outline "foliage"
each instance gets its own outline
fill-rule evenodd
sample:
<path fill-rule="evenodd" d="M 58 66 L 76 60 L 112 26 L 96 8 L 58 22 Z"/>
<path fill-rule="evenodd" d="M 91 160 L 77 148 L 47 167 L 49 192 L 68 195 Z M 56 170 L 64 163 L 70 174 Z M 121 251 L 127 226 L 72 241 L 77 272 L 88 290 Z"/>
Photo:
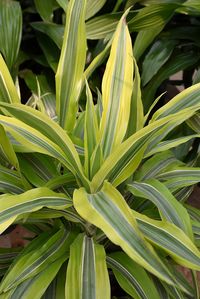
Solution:
<path fill-rule="evenodd" d="M 27 38 L 26 28 L 20 52 L 19 47 L 22 29 L 20 2 L 3 0 L 1 4 L 4 10 L 8 9 L 0 35 L 3 41 L 9 26 L 9 34 L 5 44 L 1 44 L 0 69 L 0 177 L 0 233 L 5 232 L 13 223 L 20 223 L 36 234 L 28 246 L 21 250 L 0 249 L 0 298 L 28 299 L 33 298 L 55 298 L 59 299 L 98 298 L 199 298 L 195 272 L 200 270 L 199 233 L 199 211 L 185 203 L 194 185 L 200 181 L 200 169 L 198 165 L 198 151 L 194 141 L 199 139 L 200 83 L 189 87 L 160 108 L 154 111 L 159 98 L 152 102 L 157 87 L 172 73 L 170 60 L 175 47 L 184 48 L 180 37 L 171 41 L 166 32 L 162 32 L 163 38 L 150 45 L 161 30 L 155 28 L 163 28 L 175 12 L 180 13 L 198 14 L 199 7 L 196 1 L 163 1 L 163 5 L 156 1 L 117 1 L 112 13 L 101 14 L 101 9 L 107 6 L 107 1 L 73 0 L 67 1 L 35 1 L 35 8 L 43 21 L 31 24 L 38 32 L 38 42 L 43 52 L 41 56 L 34 55 L 33 59 L 41 66 L 40 73 L 36 76 L 31 69 L 23 69 L 31 52 L 22 50 Z M 193 276 L 193 288 L 176 269 L 178 264 L 190 269 Z M 24 105 L 23 78 L 32 95 Z M 198 58 L 192 54 L 185 62 L 186 67 L 196 64 Z M 139 31 L 133 47 L 130 32 Z M 146 49 L 147 51 L 144 61 L 140 79 L 141 58 Z M 93 79 L 103 66 L 103 78 Z M 28 5 L 24 13 L 32 13 L 33 7 Z M 102 81 L 100 91 L 93 88 Z M 100 39 L 95 46 L 89 40 Z M 187 130 L 187 137 L 183 133 L 183 125 Z M 111 290 L 112 285 L 117 285 L 117 290 Z M 128 7 L 135 4 L 138 10 Z M 62 16 L 62 22 L 54 22 Z M 16 19 L 12 14 L 16 8 Z M 108 55 L 107 61 L 104 68 L 104 62 Z"/>

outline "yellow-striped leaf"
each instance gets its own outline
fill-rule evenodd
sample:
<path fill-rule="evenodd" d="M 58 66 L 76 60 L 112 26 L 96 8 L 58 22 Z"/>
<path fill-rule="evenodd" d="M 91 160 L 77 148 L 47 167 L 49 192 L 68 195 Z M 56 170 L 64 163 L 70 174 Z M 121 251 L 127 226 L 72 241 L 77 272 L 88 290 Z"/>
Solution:
<path fill-rule="evenodd" d="M 60 125 L 65 129 L 70 132 L 72 131 L 75 123 L 78 106 L 78 101 L 80 94 L 81 89 L 86 56 L 86 44 L 85 21 L 85 14 L 86 0 L 71 0 L 67 8 L 66 19 L 66 23 L 65 27 L 64 38 L 60 58 L 56 75 L 56 98 L 57 112 L 59 119 Z"/>
<path fill-rule="evenodd" d="M 110 286 L 108 272 L 106 265 L 106 258 L 105 254 L 104 247 L 95 243 L 92 238 L 88 237 L 84 234 L 80 234 L 75 240 L 71 246 L 70 251 L 70 256 L 67 271 L 67 275 L 65 293 L 65 298 L 70 299 L 99 299 L 103 298 L 108 299 L 110 298 Z"/>
<path fill-rule="evenodd" d="M 134 182 L 127 185 L 127 189 L 133 194 L 140 197 L 147 199 L 153 202 L 158 208 L 162 218 L 167 220 L 183 230 L 192 240 L 193 238 L 192 228 L 190 218 L 188 214 L 186 209 L 182 206 L 165 186 L 165 185 L 161 183 L 155 179 L 151 179 L 144 182 Z"/>
<path fill-rule="evenodd" d="M 85 177 L 79 157 L 73 143 L 65 131 L 57 124 L 46 115 L 39 111 L 37 111 L 30 107 L 25 106 L 21 104 L 9 104 L 1 103 L 1 110 L 5 113 L 3 114 L 12 115 L 18 119 L 2 116 L 0 116 L 0 122 L 5 128 L 8 131 L 13 135 L 15 139 L 25 146 L 37 152 L 44 153 L 52 156 L 58 159 L 65 164 L 67 168 L 80 178 L 81 181 L 86 183 L 87 179 Z"/>
<path fill-rule="evenodd" d="M 6 102 L 11 103 L 20 102 L 19 97 L 11 76 L 8 69 L 6 64 L 1 54 L 0 55 L 0 102 Z"/>
<path fill-rule="evenodd" d="M 158 292 L 153 282 L 148 275 L 145 270 L 131 259 L 123 252 L 115 252 L 108 255 L 107 260 L 108 265 L 112 270 L 117 280 L 120 285 L 132 298 L 139 299 L 160 299 Z"/>
<path fill-rule="evenodd" d="M 189 237 L 179 228 L 173 224 L 166 221 L 159 221 L 151 219 L 148 217 L 134 211 L 131 211 L 136 219 L 140 229 L 143 233 L 146 239 L 167 252 L 177 263 L 189 268 L 196 270 L 200 270 L 200 253 Z"/>
<path fill-rule="evenodd" d="M 36 188 L 18 195 L 5 195 L 4 197 L 0 197 L 0 234 L 15 221 L 17 217 L 25 213 L 33 212 L 45 207 L 56 209 L 63 209 L 71 206 L 73 202 L 62 193 L 56 193 L 44 187 Z"/>
<path fill-rule="evenodd" d="M 87 193 L 84 188 L 79 189 L 74 192 L 73 200 L 75 208 L 80 215 L 88 222 L 100 228 L 114 244 L 120 246 L 127 255 L 143 267 L 158 277 L 172 284 L 173 280 L 170 274 L 148 242 L 144 240 L 143 236 L 140 232 L 131 210 L 122 196 L 109 182 L 105 182 L 102 190 L 96 193 L 90 194 Z"/>
<path fill-rule="evenodd" d="M 103 111 L 100 126 L 100 136 L 104 157 L 107 157 L 122 141 L 126 133 L 129 118 L 131 97 L 133 85 L 133 57 L 131 40 L 125 20 L 125 16 L 123 16 L 118 25 L 113 40 L 110 55 L 103 78 L 102 87 L 102 95 Z"/>

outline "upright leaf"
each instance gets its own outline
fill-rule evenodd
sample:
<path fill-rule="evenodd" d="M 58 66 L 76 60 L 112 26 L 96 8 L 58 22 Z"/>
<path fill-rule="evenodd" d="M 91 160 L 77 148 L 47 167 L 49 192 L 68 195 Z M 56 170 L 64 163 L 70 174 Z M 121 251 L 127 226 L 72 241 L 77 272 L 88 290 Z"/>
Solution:
<path fill-rule="evenodd" d="M 80 234 L 75 240 L 71 246 L 70 251 L 70 256 L 67 270 L 66 291 L 65 289 L 66 298 L 75 299 L 99 299 L 103 298 L 108 299 L 110 298 L 110 288 L 108 272 L 106 266 L 106 259 L 105 252 L 103 246 L 95 243 L 92 238 Z"/>
<path fill-rule="evenodd" d="M 15 63 L 17 58 L 21 41 L 22 27 L 22 13 L 20 3 L 16 1 L 8 0 L 1 0 L 0 3 L 0 29 L 1 27 L 0 34 L 0 51 L 4 57 L 4 58 L 9 69 L 10 70 L 11 70 Z"/>
<path fill-rule="evenodd" d="M 80 95 L 82 80 L 83 73 L 85 64 L 86 54 L 86 43 L 85 22 L 84 24 L 85 16 L 85 12 L 86 0 L 81 0 L 79 1 L 71 0 L 67 8 L 66 22 L 63 42 L 60 59 L 56 75 L 56 97 L 57 113 L 59 117 L 59 121 L 61 126 L 68 131 L 72 131 L 74 126 L 77 112 L 78 108 L 78 100 Z"/>
<path fill-rule="evenodd" d="M 97 117 L 96 115 L 94 106 L 93 101 L 92 94 L 87 83 L 86 84 L 87 101 L 86 108 L 85 116 L 84 135 L 84 142 L 85 162 L 85 169 L 88 177 L 90 178 L 90 164 L 91 164 L 90 160 L 93 152 L 97 143 L 98 127 Z"/>
<path fill-rule="evenodd" d="M 12 103 L 19 102 L 19 97 L 13 81 L 6 64 L 1 54 L 0 55 L 0 102 L 5 102 Z"/>
<path fill-rule="evenodd" d="M 111 48 L 110 56 L 106 66 L 102 84 L 102 95 L 103 111 L 100 126 L 100 136 L 102 144 L 103 153 L 105 158 L 121 143 L 126 133 L 129 118 L 131 97 L 133 85 L 133 58 L 131 40 L 125 20 L 125 16 L 123 16 L 119 23 L 116 31 L 114 37 Z"/>

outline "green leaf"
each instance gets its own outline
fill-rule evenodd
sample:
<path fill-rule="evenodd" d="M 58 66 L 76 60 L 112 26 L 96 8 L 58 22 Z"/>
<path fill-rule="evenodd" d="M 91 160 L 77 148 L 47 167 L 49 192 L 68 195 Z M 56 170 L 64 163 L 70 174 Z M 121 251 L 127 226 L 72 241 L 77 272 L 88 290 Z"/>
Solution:
<path fill-rule="evenodd" d="M 164 26 L 163 24 L 163 26 L 159 26 L 156 28 L 143 30 L 139 31 L 135 40 L 133 50 L 134 56 L 136 60 L 137 61 L 138 61 L 145 51 L 154 40 L 159 33 L 163 30 Z"/>
<path fill-rule="evenodd" d="M 140 76 L 138 67 L 134 58 L 135 71 L 135 75 L 134 78 L 132 95 L 131 100 L 130 114 L 128 127 L 126 135 L 126 137 L 130 137 L 133 134 L 139 130 L 143 128 L 144 123 L 143 106 L 141 95 L 140 82 Z"/>
<path fill-rule="evenodd" d="M 34 0 L 35 5 L 38 12 L 43 20 L 43 21 L 50 22 L 52 21 L 53 17 L 53 13 L 55 2 L 54 0 L 43 0 L 42 2 L 39 0 Z"/>
<path fill-rule="evenodd" d="M 100 141 L 101 139 L 103 153 L 105 158 L 121 143 L 126 133 L 130 111 L 130 106 L 133 83 L 133 64 L 131 39 L 125 21 L 125 16 L 123 16 L 117 27 L 112 43 L 110 55 L 103 78 L 102 87 L 102 97 L 103 111 L 100 126 Z"/>
<path fill-rule="evenodd" d="M 161 215 L 162 219 L 166 219 L 170 222 L 175 224 L 176 226 L 180 228 L 193 240 L 193 236 L 190 218 L 188 214 L 186 209 L 182 206 L 165 186 L 161 183 L 155 179 L 152 179 L 145 182 L 134 182 L 127 185 L 127 189 L 136 196 L 148 199 L 155 204 L 159 211 Z"/>
<path fill-rule="evenodd" d="M 87 298 L 88 299 L 98 299 L 102 298 L 109 299 L 110 297 L 110 288 L 108 272 L 106 266 L 106 258 L 105 254 L 104 247 L 95 243 L 92 238 L 88 237 L 81 233 L 75 240 L 71 246 L 70 251 L 70 256 L 67 270 L 67 274 L 65 294 L 66 298 L 77 299 Z"/>
<path fill-rule="evenodd" d="M 86 1 L 82 0 L 78 1 L 72 0 L 69 4 L 67 10 L 65 30 L 64 34 L 64 38 L 60 58 L 56 75 L 56 98 L 57 112 L 59 119 L 60 125 L 69 132 L 72 131 L 74 126 L 78 109 L 78 100 L 80 95 L 83 73 L 85 64 L 86 54 L 86 43 L 85 22 L 84 24 L 85 16 L 85 11 Z"/>
<path fill-rule="evenodd" d="M 91 194 L 87 194 L 84 188 L 77 190 L 75 190 L 73 198 L 74 206 L 78 213 L 88 222 L 100 228 L 113 243 L 121 247 L 128 256 L 140 265 L 155 275 L 171 284 L 174 283 L 169 273 L 150 245 L 144 239 L 137 226 L 136 222 L 128 205 L 120 193 L 109 183 L 105 182 L 101 191 Z"/>
<path fill-rule="evenodd" d="M 35 29 L 49 36 L 54 42 L 58 47 L 60 50 L 62 47 L 64 31 L 64 26 L 59 24 L 43 22 L 35 22 L 30 25 Z"/>
<path fill-rule="evenodd" d="M 177 263 L 189 268 L 196 270 L 200 270 L 200 252 L 193 243 L 183 231 L 173 224 L 166 221 L 159 221 L 151 219 L 148 217 L 134 211 L 131 211 L 136 218 L 140 229 L 147 239 L 148 240 L 168 253 Z"/>
<path fill-rule="evenodd" d="M 155 41 L 150 50 L 145 57 L 145 58 L 143 62 L 142 73 L 142 77 L 141 77 L 143 85 L 144 87 L 152 78 L 170 57 L 175 46 L 176 42 L 172 40 L 164 39 L 160 39 L 162 40 Z"/>
<path fill-rule="evenodd" d="M 145 105 L 145 112 L 146 112 L 151 104 L 158 87 L 160 86 L 163 81 L 167 79 L 172 75 L 178 72 L 186 69 L 191 66 L 195 64 L 197 60 L 197 56 L 193 53 L 187 52 L 189 53 L 180 53 L 176 55 L 172 55 L 172 56 L 166 63 L 145 87 L 143 93 L 143 97 Z"/>
<path fill-rule="evenodd" d="M 160 299 L 159 295 L 153 282 L 148 275 L 145 270 L 131 259 L 123 252 L 110 253 L 107 257 L 107 261 L 108 265 L 112 270 L 117 280 L 120 285 L 132 298 L 139 299 Z"/>
<path fill-rule="evenodd" d="M 0 197 L 0 234 L 15 221 L 17 217 L 26 213 L 36 211 L 44 207 L 56 209 L 61 209 L 66 208 L 72 205 L 71 200 L 61 193 L 56 193 L 44 187 L 41 187 L 27 191 L 19 195 L 5 195 L 4 197 Z"/>
<path fill-rule="evenodd" d="M 0 55 L 0 101 L 2 102 L 6 102 L 11 103 L 20 102 L 19 97 L 11 76 L 8 69 L 6 64 L 1 54 Z"/>
<path fill-rule="evenodd" d="M 109 14 L 103 15 L 93 18 L 86 23 L 86 31 L 87 39 L 91 40 L 102 39 L 107 38 L 105 39 L 110 39 L 115 31 L 117 26 L 119 22 L 121 17 L 122 17 L 122 13 L 111 13 Z"/>
<path fill-rule="evenodd" d="M 16 1 L 8 0 L 1 0 L 0 3 L 0 29 L 1 27 L 0 34 L 0 51 L 2 54 L 10 71 L 14 65 L 18 56 L 19 49 L 21 41 L 22 27 L 22 13 L 20 3 Z M 0 68 L 1 70 L 1 66 L 0 64 Z"/>
<path fill-rule="evenodd" d="M 179 6 L 179 5 L 175 3 L 173 3 L 165 5 L 166 4 L 160 4 L 150 5 L 139 10 L 138 14 L 130 21 L 129 25 L 130 31 L 138 31 L 143 30 L 150 29 L 153 27 L 159 27 L 165 25 L 167 21 L 171 20 L 170 19 L 173 15 L 175 11 Z"/>
<path fill-rule="evenodd" d="M 92 17 L 93 16 L 103 7 L 106 2 L 106 0 L 87 0 L 86 13 L 86 18 L 85 18 L 86 20 Z"/>

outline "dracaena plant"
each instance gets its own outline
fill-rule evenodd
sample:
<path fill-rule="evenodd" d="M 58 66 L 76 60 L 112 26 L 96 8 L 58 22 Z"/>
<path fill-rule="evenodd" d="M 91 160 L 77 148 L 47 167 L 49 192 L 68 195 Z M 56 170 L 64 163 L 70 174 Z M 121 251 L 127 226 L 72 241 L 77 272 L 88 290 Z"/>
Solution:
<path fill-rule="evenodd" d="M 32 298 L 103 299 L 114 298 L 198 298 L 198 289 L 196 281 L 196 271 L 200 270 L 199 235 L 199 211 L 185 204 L 189 188 L 200 180 L 200 169 L 177 160 L 171 149 L 179 145 L 199 137 L 197 120 L 200 107 L 200 84 L 196 84 L 181 93 L 153 114 L 151 112 L 156 101 L 144 116 L 141 96 L 139 71 L 135 60 L 130 35 L 126 22 L 127 10 L 120 20 L 111 42 L 111 48 L 98 98 L 93 99 L 85 71 L 86 47 L 85 12 L 86 0 L 71 0 L 67 6 L 65 31 L 60 58 L 55 78 L 56 92 L 56 112 L 53 116 L 41 100 L 45 92 L 37 81 L 40 96 L 34 98 L 37 109 L 20 103 L 20 96 L 2 56 L 0 58 L 1 113 L 0 118 L 0 159 L 1 192 L 0 201 L 0 233 L 4 232 L 11 224 L 20 223 L 34 232 L 35 236 L 23 250 L 7 249 L 0 250 L 1 275 L 0 292 L 1 298 L 25 299 Z M 198 133 L 173 139 L 168 139 L 169 133 L 185 121 Z M 194 282 L 192 287 L 177 270 L 177 265 L 181 265 L 191 270 Z M 86 105 L 79 108 L 79 101 L 86 91 Z M 113 284 L 118 286 L 116 291 L 110 292 Z"/>

